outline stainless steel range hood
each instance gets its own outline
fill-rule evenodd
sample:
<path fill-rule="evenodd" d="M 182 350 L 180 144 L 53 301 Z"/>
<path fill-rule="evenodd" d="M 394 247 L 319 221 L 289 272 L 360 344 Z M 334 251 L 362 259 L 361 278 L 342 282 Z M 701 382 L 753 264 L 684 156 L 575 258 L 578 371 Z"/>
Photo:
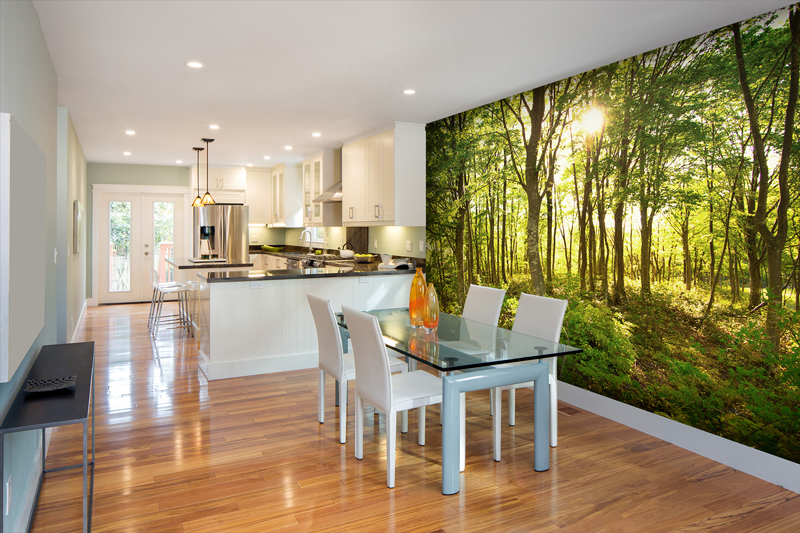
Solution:
<path fill-rule="evenodd" d="M 313 199 L 314 202 L 318 202 L 322 203 L 329 202 L 342 202 L 342 183 L 343 182 L 339 181 L 327 189 L 321 194 L 317 197 Z"/>

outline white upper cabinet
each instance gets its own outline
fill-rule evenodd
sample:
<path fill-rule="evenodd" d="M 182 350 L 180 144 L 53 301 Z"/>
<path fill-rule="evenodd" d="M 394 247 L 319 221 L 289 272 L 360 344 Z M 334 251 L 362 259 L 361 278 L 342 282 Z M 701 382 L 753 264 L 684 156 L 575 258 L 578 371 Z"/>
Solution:
<path fill-rule="evenodd" d="M 426 154 L 425 125 L 395 123 L 393 128 L 344 145 L 342 149 L 342 170 L 343 226 L 369 226 L 386 225 L 409 226 L 425 226 L 425 160 Z"/>
<path fill-rule="evenodd" d="M 278 227 L 303 227 L 303 196 L 301 172 L 303 166 L 280 164 L 272 168 L 272 220 L 271 225 Z"/>
<path fill-rule="evenodd" d="M 272 186 L 271 171 L 264 169 L 247 169 L 246 174 L 246 186 L 245 191 L 246 203 L 249 207 L 249 222 L 255 224 L 268 224 L 272 223 L 272 199 L 271 190 Z"/>
<path fill-rule="evenodd" d="M 217 186 L 218 189 L 235 190 L 246 190 L 246 171 L 245 167 L 237 167 L 239 168 L 225 169 L 219 169 L 219 174 Z"/>
<path fill-rule="evenodd" d="M 302 163 L 303 185 L 303 224 L 307 227 L 342 226 L 342 202 L 315 202 L 314 199 L 341 180 L 341 149 L 328 149 L 315 156 L 307 159 Z"/>

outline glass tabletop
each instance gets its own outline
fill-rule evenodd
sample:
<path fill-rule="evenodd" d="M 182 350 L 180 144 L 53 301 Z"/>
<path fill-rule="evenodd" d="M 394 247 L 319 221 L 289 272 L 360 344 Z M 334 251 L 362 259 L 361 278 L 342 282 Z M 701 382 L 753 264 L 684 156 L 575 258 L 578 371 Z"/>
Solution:
<path fill-rule="evenodd" d="M 411 326 L 407 308 L 366 311 L 377 317 L 386 345 L 404 355 L 443 371 L 459 370 L 568 355 L 581 352 L 581 349 L 473 321 L 441 312 L 438 330 L 428 331 L 421 327 Z M 337 321 L 341 327 L 347 328 L 342 313 L 337 313 Z"/>

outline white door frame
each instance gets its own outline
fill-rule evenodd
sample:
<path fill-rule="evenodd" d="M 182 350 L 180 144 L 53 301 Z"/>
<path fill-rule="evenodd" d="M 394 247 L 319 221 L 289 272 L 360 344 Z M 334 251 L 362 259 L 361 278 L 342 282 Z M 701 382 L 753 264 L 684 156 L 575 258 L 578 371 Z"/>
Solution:
<path fill-rule="evenodd" d="M 192 225 L 189 192 L 189 187 L 173 186 L 155 186 L 104 184 L 92 184 L 92 191 L 93 204 L 92 209 L 92 264 L 91 275 L 92 297 L 87 300 L 87 306 L 97 306 L 99 295 L 99 229 L 100 207 L 99 194 L 103 192 L 111 192 L 145 194 L 183 195 L 184 215 L 184 250 L 191 250 Z"/>

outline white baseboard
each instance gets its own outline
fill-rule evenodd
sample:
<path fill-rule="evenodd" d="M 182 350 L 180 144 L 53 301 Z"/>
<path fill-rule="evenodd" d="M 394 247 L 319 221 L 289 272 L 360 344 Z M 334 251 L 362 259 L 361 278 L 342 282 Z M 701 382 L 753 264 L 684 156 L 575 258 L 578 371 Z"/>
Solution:
<path fill-rule="evenodd" d="M 209 381 L 230 378 L 312 368 L 318 367 L 318 356 L 316 352 L 268 357 L 220 363 L 210 363 L 208 357 L 203 351 L 198 350 L 199 357 L 198 365 Z"/>
<path fill-rule="evenodd" d="M 800 464 L 795 463 L 652 413 L 560 381 L 558 381 L 558 399 L 572 405 L 622 424 L 761 479 L 800 494 Z"/>
<path fill-rule="evenodd" d="M 71 332 L 70 337 L 69 343 L 73 343 L 77 332 L 81 327 L 86 314 L 88 300 L 84 299 L 83 305 L 80 313 L 79 318 L 75 326 L 73 331 Z"/>

